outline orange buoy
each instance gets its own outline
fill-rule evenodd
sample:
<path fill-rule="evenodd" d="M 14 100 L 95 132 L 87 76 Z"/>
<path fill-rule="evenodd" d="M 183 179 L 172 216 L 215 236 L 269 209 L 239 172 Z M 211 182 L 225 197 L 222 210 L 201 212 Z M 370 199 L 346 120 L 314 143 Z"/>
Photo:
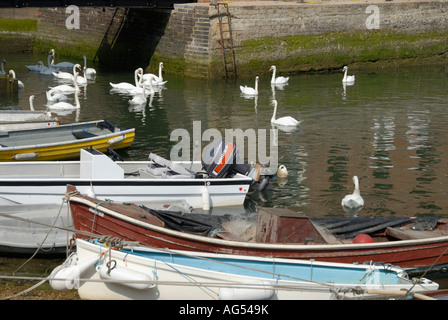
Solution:
<path fill-rule="evenodd" d="M 359 234 L 353 239 L 353 243 L 372 243 L 374 242 L 372 238 L 369 235 L 365 234 Z"/>

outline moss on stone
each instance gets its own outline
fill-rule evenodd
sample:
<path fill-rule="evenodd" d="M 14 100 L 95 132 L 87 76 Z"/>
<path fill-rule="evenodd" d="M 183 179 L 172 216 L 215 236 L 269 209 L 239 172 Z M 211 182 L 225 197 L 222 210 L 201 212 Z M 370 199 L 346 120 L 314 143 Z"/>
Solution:
<path fill-rule="evenodd" d="M 303 71 L 323 70 L 337 68 L 344 64 L 348 64 L 386 60 L 394 60 L 424 58 L 441 54 L 447 50 L 448 31 L 440 32 L 435 31 L 415 34 L 400 33 L 384 30 L 339 32 L 315 35 L 302 35 L 278 38 L 264 38 L 245 41 L 236 50 L 237 63 L 240 74 L 263 74 L 269 72 L 269 66 L 273 64 L 285 71 L 291 73 Z"/>
<path fill-rule="evenodd" d="M 37 22 L 35 20 L 31 19 L 18 19 L 4 18 L 0 18 L 0 30 L 2 31 L 19 32 L 32 32 L 36 31 Z"/>

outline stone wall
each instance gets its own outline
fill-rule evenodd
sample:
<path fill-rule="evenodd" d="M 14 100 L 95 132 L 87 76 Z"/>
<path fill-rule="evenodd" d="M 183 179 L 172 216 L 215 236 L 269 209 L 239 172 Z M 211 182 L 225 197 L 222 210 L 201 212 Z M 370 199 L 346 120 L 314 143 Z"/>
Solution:
<path fill-rule="evenodd" d="M 197 6 L 193 4 L 183 4 L 181 5 L 175 5 L 160 41 L 157 47 L 158 54 L 151 62 L 151 68 L 155 69 L 159 62 L 158 55 L 163 56 L 165 64 L 168 59 L 171 70 L 179 74 L 190 74 L 196 77 L 207 77 L 210 54 L 209 50 L 210 32 L 209 5 Z"/>
<path fill-rule="evenodd" d="M 250 76 L 257 74 L 269 73 L 269 65 L 276 64 L 279 70 L 289 73 L 337 68 L 343 65 L 386 60 L 391 61 L 436 56 L 446 57 L 448 38 L 448 0 L 410 0 L 322 1 L 315 2 L 277 1 L 228 2 L 230 13 L 238 76 Z M 80 29 L 68 29 L 65 23 L 68 15 L 63 8 L 40 8 L 35 15 L 38 22 L 35 37 L 34 49 L 45 53 L 53 46 L 57 51 L 57 56 L 74 56 L 80 59 L 83 54 L 106 66 L 125 69 L 147 66 L 154 73 L 160 60 L 165 63 L 165 73 L 202 78 L 215 78 L 224 76 L 216 7 L 208 3 L 175 4 L 174 9 L 124 8 L 80 8 Z M 26 8 L 28 17 L 33 17 L 33 12 Z M 15 11 L 8 15 L 22 16 Z"/>
<path fill-rule="evenodd" d="M 248 2 L 229 2 L 229 7 L 237 67 L 237 73 L 241 76 L 268 73 L 270 64 L 278 64 L 285 72 L 293 72 L 339 68 L 344 64 L 385 60 L 395 60 L 436 56 L 447 50 L 448 28 L 447 1 L 416 1 L 410 0 L 351 2 L 341 1 L 320 1 L 309 3 L 270 1 Z M 216 7 L 207 3 L 175 5 L 166 29 L 155 52 L 155 61 L 151 61 L 153 70 L 159 61 L 168 61 L 165 71 L 191 76 L 212 78 L 224 76 Z"/>

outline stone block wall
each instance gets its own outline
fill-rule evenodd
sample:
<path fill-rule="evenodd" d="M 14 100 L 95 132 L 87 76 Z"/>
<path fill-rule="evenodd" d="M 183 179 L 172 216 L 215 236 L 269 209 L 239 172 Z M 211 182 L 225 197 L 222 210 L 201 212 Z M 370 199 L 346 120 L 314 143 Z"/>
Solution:
<path fill-rule="evenodd" d="M 156 56 L 151 61 L 151 68 L 154 70 L 160 59 L 171 66 L 171 72 L 184 75 L 192 75 L 199 78 L 208 77 L 208 67 L 210 56 L 209 46 L 210 36 L 210 30 L 209 5 L 197 6 L 193 4 L 175 4 L 174 9 L 171 13 L 165 30 L 156 49 Z"/>
<path fill-rule="evenodd" d="M 369 61 L 415 58 L 441 55 L 447 51 L 448 35 L 448 0 L 399 0 L 389 1 L 371 0 L 354 2 L 345 0 L 325 1 L 316 2 L 280 1 L 233 1 L 228 3 L 230 13 L 238 76 L 250 76 L 257 74 L 269 73 L 269 65 L 275 64 L 285 72 L 292 73 L 303 71 L 338 68 L 345 64 Z M 80 58 L 84 55 L 109 67 L 128 69 L 147 66 L 148 71 L 155 72 L 160 61 L 165 62 L 165 73 L 202 78 L 218 78 L 224 75 L 216 6 L 205 3 L 176 4 L 173 9 L 80 7 L 80 29 L 69 29 L 65 26 L 68 15 L 63 8 L 40 8 L 36 15 L 38 21 L 34 49 L 45 52 L 54 47 L 57 51 L 56 63 L 59 56 L 72 56 Z M 369 19 L 377 13 L 378 26 L 372 29 L 368 24 Z M 33 13 L 28 10 L 27 14 L 32 17 Z M 15 12 L 7 14 L 18 16 Z M 377 12 L 371 11 L 372 5 Z"/>

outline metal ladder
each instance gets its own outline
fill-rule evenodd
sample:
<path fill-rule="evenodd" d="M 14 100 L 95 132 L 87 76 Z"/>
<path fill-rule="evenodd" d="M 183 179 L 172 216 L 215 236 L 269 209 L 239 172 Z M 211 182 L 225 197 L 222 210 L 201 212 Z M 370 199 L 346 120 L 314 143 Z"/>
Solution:
<path fill-rule="evenodd" d="M 217 10 L 217 14 L 220 33 L 220 38 L 218 41 L 220 44 L 222 49 L 222 53 L 225 75 L 226 79 L 232 76 L 236 79 L 236 67 L 232 36 L 231 27 L 231 22 L 229 10 L 227 3 L 216 3 L 215 6 Z"/>

